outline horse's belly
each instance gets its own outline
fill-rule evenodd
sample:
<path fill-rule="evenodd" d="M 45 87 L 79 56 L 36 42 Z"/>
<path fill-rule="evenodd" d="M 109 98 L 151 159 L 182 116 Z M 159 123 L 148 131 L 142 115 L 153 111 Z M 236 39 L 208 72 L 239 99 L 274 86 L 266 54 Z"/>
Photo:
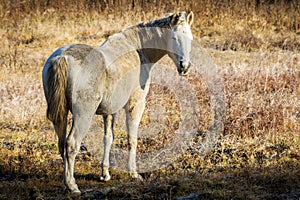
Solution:
<path fill-rule="evenodd" d="M 139 68 L 137 67 L 135 68 L 131 68 L 130 70 L 128 69 L 124 71 L 118 71 L 118 73 L 110 73 L 114 75 L 111 75 L 107 77 L 105 87 L 103 87 L 104 90 L 102 94 L 103 94 L 102 100 L 99 106 L 98 107 L 96 114 L 113 114 L 117 112 L 125 106 L 129 99 L 132 93 L 136 88 L 141 88 L 139 80 L 140 76 Z M 116 78 L 107 78 L 109 77 L 118 77 Z"/>
<path fill-rule="evenodd" d="M 128 101 L 130 97 L 131 92 L 131 88 L 123 89 L 118 90 L 120 89 L 115 88 L 114 92 L 112 94 L 108 95 L 104 95 L 100 104 L 97 109 L 96 114 L 99 114 L 103 115 L 108 114 L 113 114 L 117 112 L 125 106 Z"/>
<path fill-rule="evenodd" d="M 96 114 L 101 115 L 106 115 L 113 114 L 117 112 L 119 111 L 117 110 L 119 110 L 123 107 L 114 107 L 110 105 L 104 104 L 100 104 L 98 108 L 97 109 Z"/>

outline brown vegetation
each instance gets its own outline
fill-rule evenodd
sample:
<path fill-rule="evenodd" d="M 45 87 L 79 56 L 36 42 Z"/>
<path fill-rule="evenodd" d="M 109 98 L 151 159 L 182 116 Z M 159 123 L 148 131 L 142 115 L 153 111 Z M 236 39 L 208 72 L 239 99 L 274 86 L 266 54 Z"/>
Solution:
<path fill-rule="evenodd" d="M 0 0 L 0 36 L 2 45 L 0 52 L 0 199 L 60 199 L 65 197 L 61 185 L 62 166 L 57 147 L 57 139 L 50 123 L 45 119 L 46 107 L 41 82 L 41 71 L 46 58 L 57 48 L 68 43 L 84 43 L 96 46 L 112 33 L 130 25 L 156 18 L 179 9 L 191 9 L 195 14 L 195 22 L 193 32 L 196 39 L 212 57 L 224 82 L 226 98 L 226 120 L 223 134 L 215 148 L 210 154 L 203 156 L 198 154 L 197 147 L 202 138 L 200 133 L 193 138 L 193 145 L 170 165 L 159 170 L 143 174 L 145 180 L 142 184 L 131 180 L 124 173 L 116 170 L 112 172 L 113 180 L 107 183 L 98 182 L 100 164 L 97 156 L 83 149 L 78 158 L 75 171 L 79 187 L 87 191 L 82 195 L 82 199 L 113 198 L 158 199 L 173 199 L 180 196 L 209 199 L 300 199 L 300 193 L 300 124 L 299 100 L 300 90 L 300 4 L 297 0 L 215 1 L 210 0 L 194 1 L 171 1 L 149 0 L 135 1 L 115 0 L 99 1 L 87 0 L 45 1 L 29 0 L 21 1 L 17 0 L 9 1 Z M 195 94 L 201 107 L 199 130 L 206 130 L 210 117 L 209 98 L 205 84 L 199 77 L 190 77 L 189 81 L 195 85 Z M 172 140 L 172 129 L 165 128 L 152 140 L 139 140 L 139 152 L 147 152 L 161 147 Z M 176 100 L 168 90 L 154 86 L 148 97 L 149 103 L 147 109 L 151 109 L 158 103 L 156 97 L 162 98 L 156 90 L 163 89 L 165 98 L 161 102 L 168 102 L 170 110 L 177 109 Z M 122 131 L 117 131 L 115 144 L 126 150 L 125 136 Z M 170 120 L 166 122 L 176 124 L 178 120 L 178 111 L 167 114 Z M 143 118 L 142 124 L 150 123 L 146 112 Z M 100 144 L 102 135 L 99 128 L 98 138 Z M 103 125 L 95 122 L 99 127 Z"/>

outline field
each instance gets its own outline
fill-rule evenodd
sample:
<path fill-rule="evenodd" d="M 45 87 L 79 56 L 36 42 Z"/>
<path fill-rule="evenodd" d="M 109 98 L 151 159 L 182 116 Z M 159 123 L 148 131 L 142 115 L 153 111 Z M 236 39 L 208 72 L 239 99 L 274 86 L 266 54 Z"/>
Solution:
<path fill-rule="evenodd" d="M 122 29 L 140 22 L 156 19 L 176 10 L 191 9 L 195 15 L 195 21 L 192 28 L 194 39 L 212 59 L 222 80 L 226 102 L 226 115 L 223 129 L 217 142 L 210 152 L 201 155 L 199 148 L 212 117 L 209 86 L 205 81 L 204 75 L 193 73 L 187 78 L 199 107 L 197 133 L 190 138 L 189 147 L 175 157 L 165 166 L 143 172 L 143 182 L 130 179 L 127 173 L 115 164 L 111 171 L 112 180 L 106 183 L 99 181 L 101 155 L 102 151 L 96 148 L 101 147 L 103 125 L 100 117 L 95 117 L 92 127 L 85 140 L 76 160 L 75 177 L 80 188 L 83 192 L 80 199 L 300 199 L 300 39 L 300 5 L 297 0 L 215 1 L 208 0 L 198 1 L 170 1 L 166 3 L 160 0 L 146 1 L 127 1 L 123 0 L 105 1 L 78 0 L 54 1 L 16 0 L 8 2 L 0 0 L 0 36 L 2 44 L 0 50 L 0 199 L 71 199 L 62 186 L 63 165 L 57 149 L 57 139 L 51 124 L 46 118 L 46 104 L 42 88 L 41 73 L 45 61 L 56 48 L 69 43 L 83 43 L 95 46 L 100 44 L 110 35 Z M 172 91 L 154 83 L 147 98 L 148 103 L 140 126 L 151 125 L 150 137 L 139 138 L 138 151 L 141 154 L 165 148 L 168 144 L 173 142 L 174 130 L 180 123 L 178 100 Z M 126 137 L 120 113 L 114 146 L 120 149 L 126 150 Z M 156 126 L 151 114 L 165 110 L 163 115 L 166 119 L 161 126 Z M 168 58 L 164 58 L 160 64 L 173 66 Z M 96 137 L 99 143 L 93 146 Z M 153 116 L 159 118 L 160 114 Z"/>

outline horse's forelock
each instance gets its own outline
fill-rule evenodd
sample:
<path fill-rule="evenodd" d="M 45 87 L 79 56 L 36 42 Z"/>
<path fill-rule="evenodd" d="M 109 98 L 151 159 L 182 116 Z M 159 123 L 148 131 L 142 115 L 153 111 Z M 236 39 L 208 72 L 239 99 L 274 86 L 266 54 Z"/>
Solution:
<path fill-rule="evenodd" d="M 186 22 L 188 22 L 188 13 L 184 11 L 180 12 L 177 12 L 171 16 L 171 24 L 174 26 L 185 23 Z"/>

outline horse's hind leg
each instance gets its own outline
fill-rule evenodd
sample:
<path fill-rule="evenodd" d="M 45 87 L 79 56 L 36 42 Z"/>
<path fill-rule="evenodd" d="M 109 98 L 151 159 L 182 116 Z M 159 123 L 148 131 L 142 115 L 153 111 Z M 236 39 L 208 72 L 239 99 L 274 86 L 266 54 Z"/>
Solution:
<path fill-rule="evenodd" d="M 86 114 L 80 115 L 76 114 L 78 115 L 73 116 L 73 122 L 72 127 L 70 133 L 67 138 L 66 145 L 66 149 L 64 163 L 64 182 L 68 189 L 73 193 L 80 194 L 80 190 L 78 188 L 77 184 L 75 183 L 74 172 L 74 167 L 75 157 L 78 152 L 79 151 L 82 140 L 87 132 L 91 122 L 93 114 Z"/>
<path fill-rule="evenodd" d="M 103 115 L 104 127 L 104 153 L 102 162 L 101 166 L 102 170 L 102 175 L 99 180 L 106 181 L 110 180 L 109 167 L 109 157 L 110 153 L 111 145 L 113 141 L 114 133 L 114 115 L 105 115 L 104 117 Z"/>

